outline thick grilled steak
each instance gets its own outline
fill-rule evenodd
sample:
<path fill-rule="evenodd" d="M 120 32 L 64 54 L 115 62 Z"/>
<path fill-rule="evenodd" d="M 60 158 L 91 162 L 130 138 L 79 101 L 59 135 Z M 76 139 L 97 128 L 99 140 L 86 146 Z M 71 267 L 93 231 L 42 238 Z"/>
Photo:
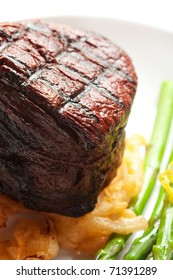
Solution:
<path fill-rule="evenodd" d="M 136 89 L 137 79 L 131 61 L 126 53 L 109 40 L 103 37 L 90 32 L 79 31 L 65 26 L 58 26 L 48 23 L 36 21 L 16 23 L 0 23 L 0 192 L 8 195 L 16 200 L 22 201 L 26 207 L 33 209 L 54 212 L 75 217 L 85 214 L 94 208 L 98 194 L 113 177 L 121 161 L 124 145 L 124 128 L 127 122 Z"/>

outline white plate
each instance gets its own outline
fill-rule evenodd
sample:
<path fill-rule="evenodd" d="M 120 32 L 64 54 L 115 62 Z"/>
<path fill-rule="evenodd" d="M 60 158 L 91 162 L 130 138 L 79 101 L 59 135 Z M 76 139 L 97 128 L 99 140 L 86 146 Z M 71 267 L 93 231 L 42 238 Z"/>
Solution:
<path fill-rule="evenodd" d="M 143 135 L 148 139 L 151 131 L 156 111 L 157 99 L 160 87 L 162 81 L 172 79 L 173 81 L 173 33 L 166 32 L 162 30 L 148 27 L 143 25 L 111 19 L 86 17 L 55 17 L 51 18 L 47 18 L 47 20 L 57 23 L 65 24 L 80 28 L 91 30 L 102 34 L 108 37 L 125 50 L 129 54 L 133 61 L 138 77 L 138 87 L 135 100 L 126 130 L 128 135 L 139 133 Z M 68 252 L 61 252 L 57 259 L 78 259 L 79 256 L 70 255 Z M 80 258 L 85 258 L 85 256 L 80 256 Z"/>

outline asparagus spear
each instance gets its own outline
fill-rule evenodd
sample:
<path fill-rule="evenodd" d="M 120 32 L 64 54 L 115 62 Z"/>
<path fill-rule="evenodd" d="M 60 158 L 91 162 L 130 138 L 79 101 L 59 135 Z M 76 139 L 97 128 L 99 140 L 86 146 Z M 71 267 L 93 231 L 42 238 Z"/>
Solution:
<path fill-rule="evenodd" d="M 144 170 L 144 183 L 142 191 L 133 202 L 131 206 L 134 212 L 138 215 L 142 214 L 146 204 L 155 184 L 156 178 L 159 170 L 167 140 L 169 133 L 171 122 L 173 115 L 173 81 L 164 81 L 161 87 L 158 104 L 157 112 L 152 132 L 150 142 L 149 148 L 146 156 Z M 117 254 L 123 249 L 125 243 L 129 236 L 119 235 L 114 234 L 112 238 L 108 242 L 105 248 L 98 252 L 95 259 L 109 259 L 116 258 Z M 111 248 L 115 248 L 114 250 Z M 116 245 L 119 244 L 119 246 Z"/>
<path fill-rule="evenodd" d="M 153 246 L 153 254 L 154 260 L 167 260 L 171 259 L 173 251 L 173 205 L 167 200 L 166 200 L 161 218 L 160 226 L 158 232 L 157 238 L 156 245 Z"/>
<path fill-rule="evenodd" d="M 126 255 L 125 254 L 124 259 L 129 260 L 135 260 L 146 259 L 148 254 L 152 251 L 153 246 L 156 242 L 158 231 L 160 224 L 160 219 L 163 209 L 165 196 L 165 192 L 162 186 L 161 185 L 159 194 L 153 211 L 149 220 L 149 227 L 144 233 L 142 236 L 134 240 L 130 249 Z M 173 161 L 173 149 L 168 163 L 168 164 Z"/>
<path fill-rule="evenodd" d="M 173 251 L 170 257 L 170 260 L 173 260 Z"/>
<path fill-rule="evenodd" d="M 110 239 L 104 249 L 99 250 L 96 257 L 99 260 L 114 260 L 116 259 L 116 255 L 121 251 L 124 246 L 126 241 L 128 237 L 129 236 L 123 236 L 116 234 L 112 234 L 110 238 Z"/>
<path fill-rule="evenodd" d="M 167 81 L 162 83 L 159 99 L 156 117 L 149 145 L 149 149 L 147 153 L 146 152 L 146 157 L 144 163 L 144 182 L 143 187 L 141 192 L 135 199 L 131 207 L 136 214 L 139 215 L 142 213 L 149 198 L 155 184 L 156 179 L 159 171 L 160 170 L 160 166 L 164 152 L 165 147 L 166 145 L 170 127 L 173 116 L 173 81 Z"/>
<path fill-rule="evenodd" d="M 146 259 L 152 250 L 153 244 L 155 244 L 157 236 L 160 220 L 159 220 L 146 231 L 145 232 L 142 236 L 134 240 L 132 245 L 130 249 L 123 259 L 126 260 L 137 260 Z"/>
<path fill-rule="evenodd" d="M 153 246 L 153 258 L 156 260 L 167 260 L 172 259 L 173 255 L 173 204 L 172 200 L 170 203 L 171 198 L 168 194 L 170 193 L 166 193 L 165 196 L 165 201 L 160 221 L 160 224 L 157 237 L 156 243 L 157 244 Z M 170 173 L 166 175 L 167 184 L 168 184 L 171 190 L 173 186 L 173 169 L 170 169 L 170 166 L 167 171 L 169 170 Z M 163 176 L 162 173 L 161 176 Z M 171 191 L 172 194 L 172 189 Z"/>

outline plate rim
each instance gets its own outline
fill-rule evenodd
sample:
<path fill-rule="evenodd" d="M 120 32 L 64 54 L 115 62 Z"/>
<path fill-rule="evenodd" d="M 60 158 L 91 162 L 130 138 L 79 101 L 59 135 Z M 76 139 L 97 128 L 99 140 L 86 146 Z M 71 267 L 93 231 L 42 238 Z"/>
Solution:
<path fill-rule="evenodd" d="M 173 36 L 173 30 L 168 30 L 163 27 L 164 28 L 159 27 L 149 24 L 136 21 L 129 20 L 123 19 L 119 19 L 115 17 L 109 17 L 89 15 L 73 15 L 68 14 L 70 15 L 63 14 L 65 15 L 52 15 L 36 17 L 30 18 L 26 18 L 18 21 L 39 20 L 48 20 L 50 23 L 52 18 L 53 20 L 60 19 L 70 19 L 75 20 L 73 19 L 88 20 L 88 19 L 97 20 L 110 21 L 114 22 L 118 24 L 122 24 L 131 25 L 131 27 L 135 27 L 137 26 L 141 28 L 145 28 L 152 31 L 166 33 L 169 35 Z"/>

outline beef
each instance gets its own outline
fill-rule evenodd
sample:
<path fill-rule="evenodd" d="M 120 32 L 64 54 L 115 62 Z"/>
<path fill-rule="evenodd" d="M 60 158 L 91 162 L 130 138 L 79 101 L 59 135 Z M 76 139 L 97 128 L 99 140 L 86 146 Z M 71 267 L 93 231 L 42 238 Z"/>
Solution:
<path fill-rule="evenodd" d="M 124 129 L 126 125 L 137 86 L 137 78 L 131 60 L 124 51 L 112 42 L 100 35 L 86 31 L 80 31 L 66 26 L 43 22 L 38 20 L 15 23 L 0 23 L 0 192 L 5 194 L 18 201 L 22 202 L 27 208 L 57 213 L 75 217 L 80 216 L 90 211 L 94 208 L 99 193 L 114 176 L 121 161 L 124 147 Z"/>

